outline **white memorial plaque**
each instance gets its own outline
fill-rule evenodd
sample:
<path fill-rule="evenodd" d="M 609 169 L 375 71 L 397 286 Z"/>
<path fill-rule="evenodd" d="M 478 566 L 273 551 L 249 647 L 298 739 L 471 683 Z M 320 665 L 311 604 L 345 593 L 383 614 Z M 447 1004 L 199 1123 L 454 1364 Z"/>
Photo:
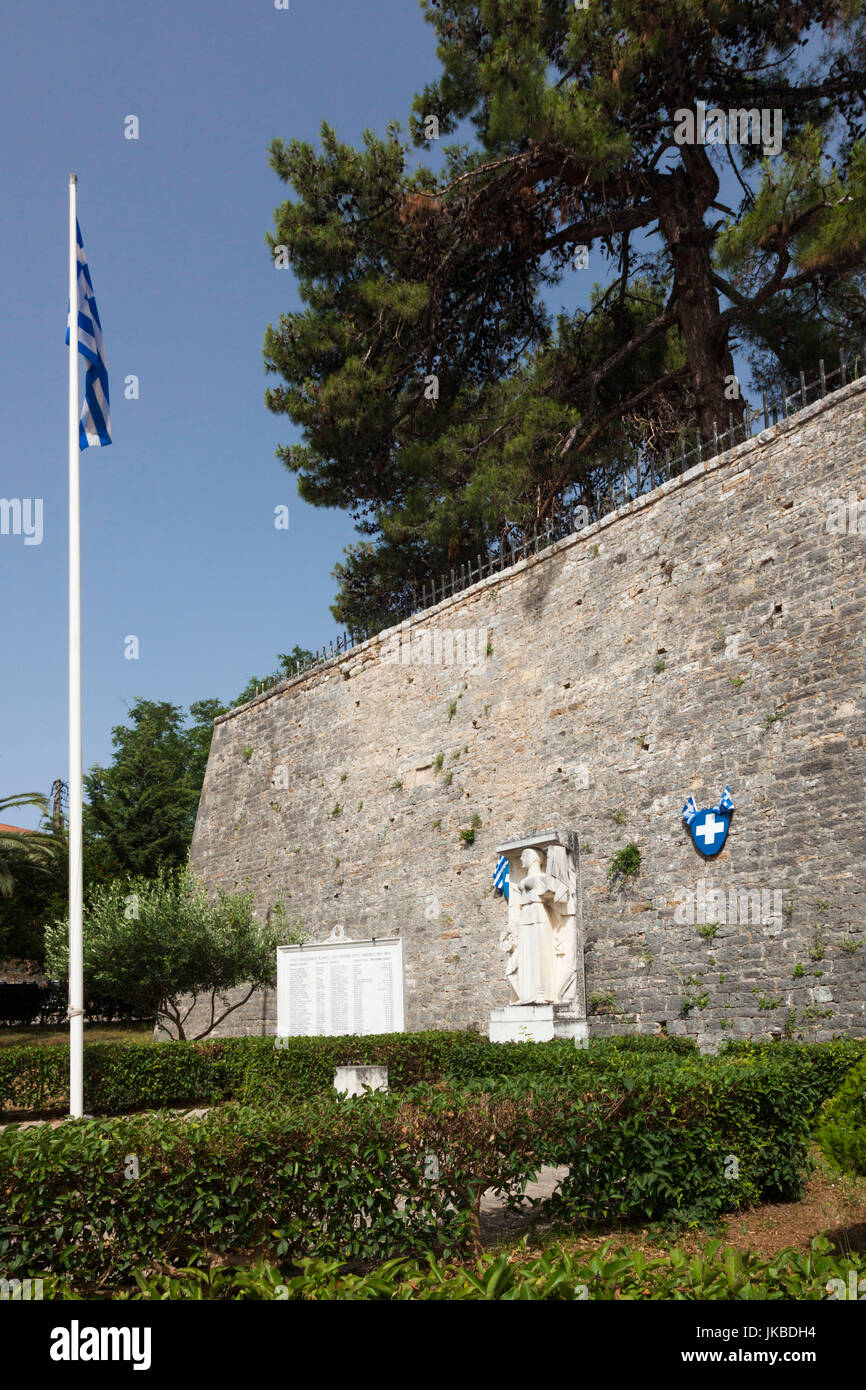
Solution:
<path fill-rule="evenodd" d="M 378 940 L 350 941 L 333 940 L 321 944 L 281 946 L 277 952 L 277 1036 L 315 1036 L 360 1035 L 404 1031 L 402 937 Z"/>

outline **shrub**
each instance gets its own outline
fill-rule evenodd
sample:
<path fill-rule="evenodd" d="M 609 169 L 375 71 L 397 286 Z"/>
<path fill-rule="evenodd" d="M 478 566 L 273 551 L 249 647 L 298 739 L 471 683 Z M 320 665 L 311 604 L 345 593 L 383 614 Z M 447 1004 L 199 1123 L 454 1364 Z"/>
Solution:
<path fill-rule="evenodd" d="M 0 1134 L 0 1243 L 6 1279 L 31 1271 L 74 1278 L 76 1286 L 89 1293 L 191 1261 L 203 1249 L 212 1256 L 254 1249 L 272 1259 L 331 1258 L 368 1263 L 406 1253 L 449 1252 L 472 1245 L 477 1225 L 477 1204 L 485 1187 L 517 1187 L 535 1174 L 543 1135 L 561 1127 L 562 1097 L 488 1096 L 436 1091 L 426 1086 L 401 1096 L 381 1093 L 345 1101 L 328 1094 L 298 1107 L 228 1105 L 198 1119 L 161 1115 L 77 1122 L 25 1131 L 10 1126 Z M 430 1153 L 439 1155 L 439 1177 L 428 1177 Z M 129 1175 L 131 1156 L 136 1159 L 135 1176 Z"/>
<path fill-rule="evenodd" d="M 0 981 L 0 1024 L 27 1025 L 40 1015 L 46 987 L 34 982 L 8 983 Z"/>
<path fill-rule="evenodd" d="M 630 1034 L 590 1040 L 588 1048 L 576 1048 L 569 1040 L 494 1044 L 474 1032 L 440 1032 L 352 1037 L 249 1037 L 158 1043 L 139 1041 L 85 1043 L 85 1097 L 88 1113 L 99 1114 L 154 1107 L 211 1104 L 232 1100 L 300 1102 L 332 1089 L 335 1067 L 354 1063 L 387 1065 L 391 1090 L 449 1079 L 456 1083 L 539 1075 L 567 1079 L 647 1068 L 664 1059 L 699 1059 L 693 1038 Z M 24 1045 L 0 1049 L 0 1112 L 68 1113 L 68 1045 Z M 721 1053 L 739 1066 L 771 1064 L 786 1067 L 793 1076 L 806 1078 L 819 1103 L 837 1092 L 849 1069 L 863 1056 L 863 1044 L 848 1040 L 827 1044 L 767 1044 L 727 1043 Z"/>
<path fill-rule="evenodd" d="M 562 1078 L 600 1075 L 609 1071 L 616 1072 L 632 1058 L 632 1065 L 642 1065 L 644 1060 L 658 1056 L 699 1056 L 696 1043 L 690 1038 L 633 1034 L 591 1039 L 587 1048 L 577 1048 L 569 1040 L 491 1044 L 455 1052 L 448 1061 L 447 1076 L 456 1081 L 478 1081 L 497 1077 L 543 1075 Z"/>
<path fill-rule="evenodd" d="M 74 1280 L 86 1295 L 193 1262 L 253 1250 L 268 1260 L 330 1259 L 364 1265 L 423 1251 L 446 1254 L 477 1245 L 480 1195 L 492 1187 L 513 1206 L 542 1164 L 567 1164 L 569 1171 L 555 1196 L 539 1204 L 541 1214 L 584 1223 L 620 1219 L 703 1221 L 758 1201 L 797 1198 L 808 1170 L 807 1141 L 821 1089 L 807 1071 L 766 1058 L 725 1060 L 623 1051 L 606 1055 L 572 1049 L 573 1069 L 567 1076 L 538 1071 L 481 1080 L 438 1083 L 346 1100 L 329 1091 L 302 1103 L 225 1104 L 202 1119 L 159 1114 L 22 1129 L 10 1125 L 0 1135 L 0 1249 L 6 1278 L 54 1275 Z M 155 1055 L 179 1056 L 180 1048 L 151 1047 Z"/>
<path fill-rule="evenodd" d="M 641 861 L 641 856 L 639 848 L 634 842 L 630 842 L 613 856 L 610 862 L 607 878 L 613 884 L 624 881 L 637 875 L 640 869 Z"/>
<path fill-rule="evenodd" d="M 833 1096 L 842 1084 L 852 1067 L 866 1055 L 866 1040 L 838 1039 L 825 1043 L 802 1043 L 793 1041 L 757 1042 L 730 1040 L 721 1045 L 719 1056 L 754 1063 L 768 1061 L 788 1067 L 794 1073 L 808 1076 L 822 1102 Z"/>
<path fill-rule="evenodd" d="M 604 1038 L 591 1039 L 589 1046 L 591 1052 L 618 1053 L 622 1051 L 669 1055 L 681 1055 L 698 1056 L 699 1051 L 696 1041 L 692 1038 L 680 1035 L 654 1034 L 623 1034 Z"/>
<path fill-rule="evenodd" d="M 494 1047 L 476 1034 L 455 1031 L 358 1037 L 308 1038 L 236 1038 L 154 1044 L 146 1041 L 86 1043 L 84 1050 L 84 1089 L 88 1113 L 95 1114 L 154 1107 L 212 1104 L 235 1099 L 303 1101 L 332 1088 L 337 1065 L 366 1062 L 388 1065 L 391 1089 L 442 1078 L 452 1055 L 471 1048 L 490 1053 Z M 68 1113 L 69 1045 L 25 1045 L 0 1049 L 0 1112 L 12 1110 L 31 1113 Z"/>
<path fill-rule="evenodd" d="M 820 1086 L 806 1073 L 764 1059 L 746 1067 L 725 1059 L 665 1057 L 620 1062 L 616 1080 L 622 1097 L 615 1121 L 587 1137 L 574 1130 L 555 1161 L 569 1164 L 569 1174 L 550 1203 L 550 1211 L 571 1220 L 666 1219 L 698 1224 L 760 1201 L 794 1200 L 802 1195 L 811 1118 L 822 1098 Z M 602 1082 L 610 1086 L 615 1079 L 610 1073 Z"/>
<path fill-rule="evenodd" d="M 135 1276 L 137 1288 L 131 1297 L 138 1300 L 167 1299 L 227 1300 L 231 1299 L 329 1301 L 437 1301 L 664 1300 L 769 1300 L 824 1301 L 831 1278 L 847 1285 L 852 1270 L 859 1275 L 866 1271 L 866 1258 L 860 1255 L 837 1255 L 825 1237 L 816 1236 L 808 1252 L 790 1247 L 768 1258 L 731 1248 L 714 1238 L 696 1254 L 676 1246 L 654 1258 L 610 1240 L 592 1254 L 572 1253 L 556 1246 L 533 1258 L 524 1251 L 485 1255 L 467 1265 L 430 1260 L 396 1259 L 368 1273 L 346 1273 L 338 1261 L 304 1260 L 301 1273 L 284 1273 L 278 1266 L 259 1260 L 250 1266 L 187 1270 L 177 1275 Z M 62 1296 L 57 1288 L 46 1283 L 46 1297 Z"/>
<path fill-rule="evenodd" d="M 850 1171 L 866 1177 L 866 1056 L 850 1070 L 838 1094 L 825 1103 L 816 1132 L 816 1138 L 824 1154 L 841 1171 Z"/>

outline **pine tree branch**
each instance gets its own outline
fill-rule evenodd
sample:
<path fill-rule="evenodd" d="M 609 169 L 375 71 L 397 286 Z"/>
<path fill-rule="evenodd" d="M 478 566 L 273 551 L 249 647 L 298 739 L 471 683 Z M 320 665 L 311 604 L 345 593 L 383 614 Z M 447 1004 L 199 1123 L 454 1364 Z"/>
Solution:
<path fill-rule="evenodd" d="M 862 94 L 863 72 L 855 72 L 835 77 L 830 77 L 819 83 L 807 83 L 797 86 L 788 83 L 773 85 L 761 83 L 758 89 L 745 87 L 735 83 L 714 93 L 715 102 L 719 107 L 733 103 L 740 107 L 744 102 L 751 106 L 756 103 L 761 107 L 775 106 L 784 110 L 798 110 L 806 103 L 821 99 L 827 100 L 847 94 Z M 828 119 L 836 114 L 828 111 Z"/>
<path fill-rule="evenodd" d="M 537 248 L 539 253 L 544 253 L 571 242 L 579 244 L 588 243 L 600 237 L 621 235 L 645 225 L 657 217 L 657 210 L 651 203 L 646 203 L 633 210 L 628 210 L 615 217 L 608 215 L 602 219 L 574 223 L 544 240 Z"/>
<path fill-rule="evenodd" d="M 749 206 L 753 208 L 755 200 L 752 191 L 744 180 L 734 158 L 733 152 L 729 143 L 725 147 L 729 161 L 736 177 L 745 194 Z"/>
<path fill-rule="evenodd" d="M 642 346 L 678 321 L 678 312 L 675 305 L 669 305 L 661 314 L 607 359 L 602 366 L 577 380 L 569 390 L 568 396 L 575 397 L 589 389 L 595 395 L 598 385 L 620 367 Z M 564 456 L 571 448 L 580 427 L 576 426 L 570 433 L 560 453 L 560 457 Z M 608 293 L 612 292 L 613 286 L 608 288 Z"/>
<path fill-rule="evenodd" d="M 570 433 L 558 456 L 560 459 L 573 450 L 577 454 L 583 453 L 595 442 L 610 423 L 622 417 L 640 403 L 657 393 L 661 393 L 674 383 L 688 376 L 689 372 L 688 364 L 670 372 L 655 381 L 650 383 L 622 401 L 618 401 L 584 437 L 574 449 L 573 442 L 580 427 L 575 427 Z M 539 521 L 548 515 L 554 502 L 566 485 L 571 471 L 570 466 L 557 479 L 547 499 L 540 509 Z"/>

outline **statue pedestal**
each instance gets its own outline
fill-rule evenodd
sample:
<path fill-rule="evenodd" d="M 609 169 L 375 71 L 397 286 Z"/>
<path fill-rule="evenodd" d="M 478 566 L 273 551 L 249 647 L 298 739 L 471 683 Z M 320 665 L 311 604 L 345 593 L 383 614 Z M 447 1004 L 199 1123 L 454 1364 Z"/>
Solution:
<path fill-rule="evenodd" d="M 491 1010 L 489 1026 L 489 1040 L 493 1042 L 549 1041 L 555 1038 L 569 1038 L 578 1046 L 587 1046 L 589 1036 L 587 1019 L 574 1012 L 568 1004 L 545 1004 L 525 1005 L 515 1004 Z"/>

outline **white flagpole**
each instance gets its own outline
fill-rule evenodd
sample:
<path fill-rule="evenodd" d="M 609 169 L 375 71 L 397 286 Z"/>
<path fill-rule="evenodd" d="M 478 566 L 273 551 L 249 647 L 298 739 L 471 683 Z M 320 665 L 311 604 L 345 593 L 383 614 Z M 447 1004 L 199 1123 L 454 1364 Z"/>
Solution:
<path fill-rule="evenodd" d="M 77 215 L 76 205 L 77 177 L 71 173 L 69 180 L 69 303 L 70 307 L 69 362 L 69 882 L 69 983 L 68 1012 L 70 1032 L 70 1115 L 75 1118 L 83 1115 L 83 884 L 82 815 L 83 781 L 82 772 L 80 503 L 78 300 Z"/>

